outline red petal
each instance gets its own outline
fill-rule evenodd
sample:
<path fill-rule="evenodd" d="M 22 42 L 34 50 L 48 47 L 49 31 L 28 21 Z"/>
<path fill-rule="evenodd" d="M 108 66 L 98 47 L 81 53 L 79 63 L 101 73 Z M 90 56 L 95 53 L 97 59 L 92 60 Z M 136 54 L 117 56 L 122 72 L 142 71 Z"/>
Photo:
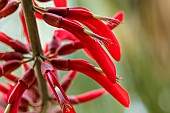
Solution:
<path fill-rule="evenodd" d="M 0 67 L 0 76 L 5 75 L 10 73 L 16 69 L 21 65 L 21 62 L 18 60 L 11 60 L 9 61 L 8 61 L 2 65 Z"/>
<path fill-rule="evenodd" d="M 14 49 L 15 51 L 23 53 L 28 53 L 29 51 L 29 50 L 28 46 L 19 41 L 15 39 L 13 39 L 6 35 L 5 33 L 1 32 L 0 33 L 0 42 L 2 42 Z"/>
<path fill-rule="evenodd" d="M 8 93 L 8 88 L 1 84 L 0 85 L 0 91 L 6 94 Z"/>
<path fill-rule="evenodd" d="M 20 10 L 19 14 L 21 21 L 24 33 L 24 34 L 26 37 L 27 42 L 30 43 L 30 41 L 27 28 L 24 15 L 23 12 L 23 10 Z"/>
<path fill-rule="evenodd" d="M 57 7 L 66 7 L 67 5 L 67 0 L 52 0 L 54 1 L 54 5 Z"/>
<path fill-rule="evenodd" d="M 59 39 L 55 38 L 55 36 L 54 36 L 48 46 L 48 50 L 51 54 L 55 53 L 58 48 L 60 44 L 60 43 Z"/>
<path fill-rule="evenodd" d="M 1 53 L 0 51 L 0 60 L 6 60 L 4 61 L 13 60 L 22 60 L 23 59 L 23 55 L 21 53 L 17 52 L 9 52 Z"/>
<path fill-rule="evenodd" d="M 72 53 L 80 49 L 84 48 L 84 46 L 81 42 L 77 40 L 78 41 L 74 41 L 60 46 L 57 51 L 57 55 L 64 55 Z"/>
<path fill-rule="evenodd" d="M 90 101 L 95 99 L 101 96 L 106 93 L 106 90 L 102 89 L 98 89 L 96 90 L 90 91 L 80 95 L 75 96 L 71 96 L 70 99 L 71 103 L 75 103 L 76 104 Z"/>
<path fill-rule="evenodd" d="M 68 75 L 67 75 L 61 80 L 63 81 L 61 85 L 62 89 L 66 92 L 66 91 L 70 85 L 72 81 L 73 81 L 77 74 L 77 72 L 75 71 L 70 71 Z"/>

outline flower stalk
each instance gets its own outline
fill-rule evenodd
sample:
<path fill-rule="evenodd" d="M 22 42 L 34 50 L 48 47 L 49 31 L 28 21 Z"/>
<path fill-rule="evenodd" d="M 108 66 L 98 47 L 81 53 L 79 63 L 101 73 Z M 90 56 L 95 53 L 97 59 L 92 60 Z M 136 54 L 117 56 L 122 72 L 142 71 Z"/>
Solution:
<path fill-rule="evenodd" d="M 37 27 L 36 20 L 34 16 L 34 12 L 32 8 L 33 8 L 33 4 L 32 0 L 22 0 L 22 5 L 25 18 L 28 31 L 29 37 L 30 37 L 30 41 L 33 53 L 33 57 L 37 57 L 41 55 L 42 55 L 42 50 L 40 41 Z M 36 70 L 38 77 L 38 82 L 40 87 L 42 100 L 42 108 L 40 112 L 42 113 L 46 113 L 47 108 L 48 96 L 46 81 L 45 80 L 41 73 L 40 68 L 41 62 L 39 61 L 37 61 L 36 66 Z"/>

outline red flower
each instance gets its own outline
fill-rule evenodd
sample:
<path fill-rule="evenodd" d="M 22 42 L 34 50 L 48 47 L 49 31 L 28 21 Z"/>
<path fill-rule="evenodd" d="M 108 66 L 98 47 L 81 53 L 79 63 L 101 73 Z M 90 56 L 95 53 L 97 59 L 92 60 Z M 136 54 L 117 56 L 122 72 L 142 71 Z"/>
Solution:
<path fill-rule="evenodd" d="M 51 62 L 52 65 L 58 69 L 63 70 L 72 70 L 81 72 L 88 76 L 94 80 L 98 83 L 104 88 L 115 98 L 123 105 L 126 107 L 128 107 L 130 103 L 130 100 L 127 92 L 117 83 L 112 83 L 105 75 L 101 74 L 100 69 L 99 71 L 97 67 L 96 69 L 93 65 L 86 61 L 82 60 L 72 60 L 68 59 L 70 60 L 64 59 L 52 59 Z"/>
<path fill-rule="evenodd" d="M 41 66 L 41 69 L 42 73 L 48 82 L 58 102 L 60 106 L 63 113 L 75 113 L 75 111 L 68 98 L 65 94 L 57 79 L 55 74 L 54 71 L 53 67 L 49 64 L 44 62 L 43 62 Z"/>
<path fill-rule="evenodd" d="M 20 79 L 17 83 L 8 93 L 7 102 L 8 102 L 8 106 L 6 107 L 6 111 L 8 110 L 9 113 L 17 113 L 18 111 L 20 101 L 25 90 L 31 86 L 35 79 L 35 74 L 33 69 L 30 69 L 25 72 L 25 73 Z"/>
<path fill-rule="evenodd" d="M 14 49 L 16 52 L 27 53 L 29 52 L 28 46 L 19 41 L 15 39 L 10 38 L 10 37 L 5 34 L 1 32 L 0 33 L 0 42 L 2 42 Z"/>

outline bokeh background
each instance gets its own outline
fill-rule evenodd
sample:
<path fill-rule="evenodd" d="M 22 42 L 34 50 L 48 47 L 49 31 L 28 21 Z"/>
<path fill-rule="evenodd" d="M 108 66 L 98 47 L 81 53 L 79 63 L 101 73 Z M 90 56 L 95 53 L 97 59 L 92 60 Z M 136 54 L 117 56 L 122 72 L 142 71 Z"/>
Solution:
<path fill-rule="evenodd" d="M 123 23 L 113 30 L 117 37 L 121 45 L 122 49 L 122 58 L 120 62 L 115 62 L 117 69 L 117 74 L 126 79 L 120 83 L 128 90 L 131 100 L 131 104 L 129 108 L 125 108 L 122 106 L 114 99 L 108 94 L 107 94 L 96 100 L 83 104 L 75 106 L 77 113 L 170 113 L 170 63 L 169 59 L 170 55 L 170 13 L 170 0 L 68 0 L 68 4 L 70 7 L 75 6 L 81 6 L 86 7 L 96 14 L 103 15 L 111 17 L 119 11 L 124 11 L 125 17 Z M 13 37 L 17 37 L 24 41 L 24 37 L 21 28 L 21 24 L 18 16 L 18 12 L 17 12 L 8 18 L 2 19 L 0 21 L 0 31 L 4 31 L 9 35 Z M 78 94 L 94 89 L 101 87 L 86 76 L 79 74 L 74 82 L 69 89 L 68 94 Z M 54 28 L 49 26 L 42 21 L 38 21 L 39 29 L 42 43 L 44 44 L 51 39 Z M 72 54 L 66 57 L 77 59 L 75 58 L 80 58 L 89 60 L 94 63 L 94 62 L 87 58 L 82 51 L 77 51 L 76 54 Z M 0 44 L 1 52 L 5 50 L 6 46 Z M 19 74 L 21 70 L 14 72 Z M 51 3 L 44 5 L 51 5 Z M 1 77 L 1 82 L 3 79 Z M 42 6 L 45 4 L 41 4 Z"/>

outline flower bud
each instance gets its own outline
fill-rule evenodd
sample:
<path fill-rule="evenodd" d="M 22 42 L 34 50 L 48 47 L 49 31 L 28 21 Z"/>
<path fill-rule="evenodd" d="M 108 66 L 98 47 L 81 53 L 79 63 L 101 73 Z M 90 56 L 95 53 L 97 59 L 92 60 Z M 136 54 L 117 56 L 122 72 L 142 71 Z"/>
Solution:
<path fill-rule="evenodd" d="M 29 50 L 28 46 L 19 41 L 15 39 L 13 39 L 6 35 L 5 33 L 1 32 L 0 33 L 0 42 L 2 42 L 14 49 L 15 51 L 23 53 L 28 53 L 29 51 Z"/>
<path fill-rule="evenodd" d="M 6 52 L 4 53 L 0 53 L 0 60 L 6 60 L 4 61 L 13 60 L 22 60 L 23 59 L 23 55 L 21 53 L 17 52 Z"/>
<path fill-rule="evenodd" d="M 5 75 L 10 73 L 16 69 L 21 65 L 21 62 L 18 60 L 11 60 L 9 61 L 8 61 L 2 65 L 0 67 L 0 76 Z"/>
<path fill-rule="evenodd" d="M 0 18 L 6 17 L 7 16 L 13 13 L 17 10 L 19 6 L 19 2 L 15 0 L 10 0 L 7 4 L 0 12 Z"/>

